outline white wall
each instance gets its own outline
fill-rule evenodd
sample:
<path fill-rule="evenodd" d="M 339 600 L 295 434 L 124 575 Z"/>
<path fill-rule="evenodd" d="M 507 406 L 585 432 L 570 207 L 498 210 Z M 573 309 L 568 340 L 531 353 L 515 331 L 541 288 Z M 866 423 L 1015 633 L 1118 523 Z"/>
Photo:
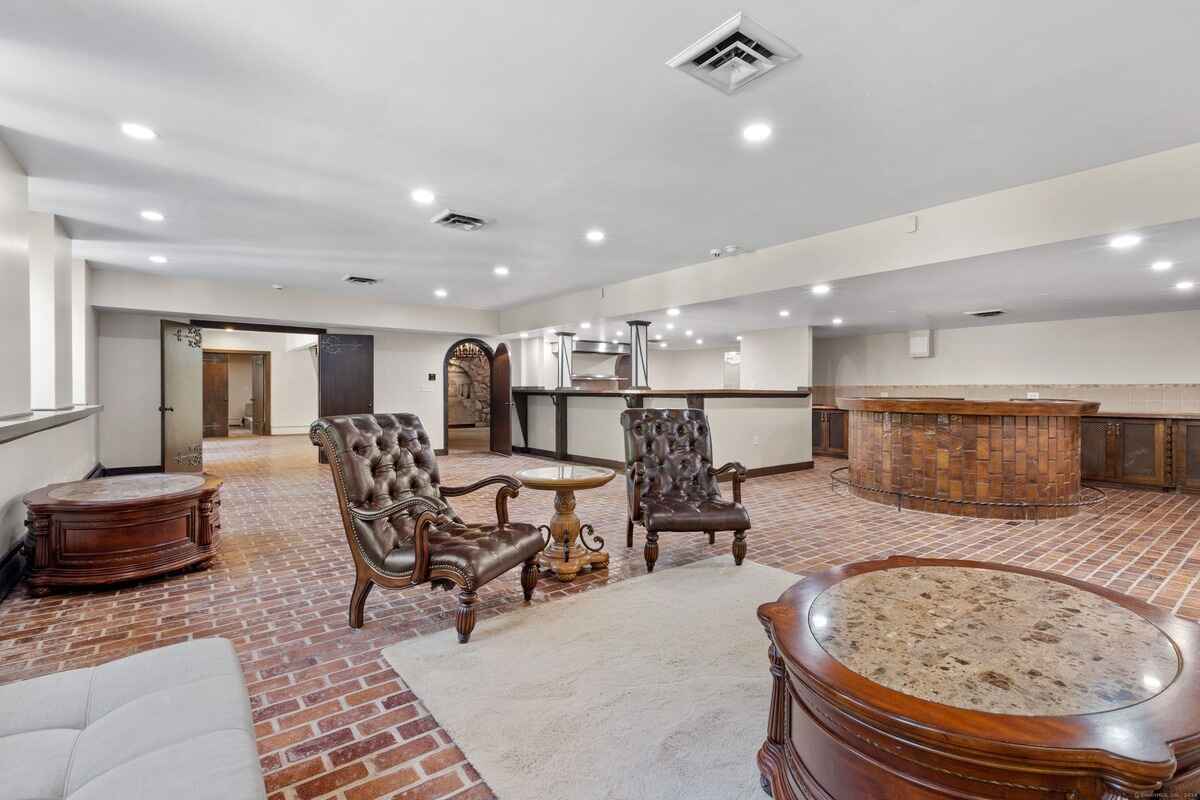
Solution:
<path fill-rule="evenodd" d="M 698 349 L 678 350 L 662 349 L 652 343 L 648 357 L 649 365 L 650 386 L 654 389 L 712 389 L 724 387 L 724 349 Z"/>
<path fill-rule="evenodd" d="M 742 389 L 765 389 L 794 390 L 798 387 L 809 387 L 813 382 L 811 327 L 799 327 L 742 333 L 741 349 L 740 383 Z"/>
<path fill-rule="evenodd" d="M 443 423 L 444 388 L 442 373 L 443 361 L 449 347 L 462 336 L 389 332 L 378 332 L 374 334 L 375 376 L 375 395 L 374 406 L 377 413 L 409 412 L 419 415 L 436 448 L 444 448 Z M 432 382 L 427 379 L 429 374 L 436 376 Z"/>
<path fill-rule="evenodd" d="M 0 418 L 26 414 L 31 408 L 30 356 L 30 337 L 27 192 L 27 177 L 6 147 L 0 141 L 0 288 L 0 343 L 0 373 L 5 377 L 0 382 Z"/>
<path fill-rule="evenodd" d="M 933 358 L 910 359 L 906 332 L 817 339 L 815 344 L 814 384 L 826 385 L 1095 384 L 1200 383 L 1200 311 L 1180 312 L 936 330 L 933 335 Z"/>
<path fill-rule="evenodd" d="M 156 316 L 105 312 L 98 313 L 98 399 L 104 406 L 99 425 L 99 459 L 107 468 L 151 466 L 161 464 L 161 422 L 158 408 L 161 398 L 160 374 L 161 368 L 160 318 Z"/>
<path fill-rule="evenodd" d="M 88 298 L 88 288 L 91 272 L 87 262 L 82 259 L 73 259 L 71 267 L 72 351 L 73 403 L 78 404 L 96 403 L 98 372 L 97 353 L 98 337 L 96 310 L 90 305 Z"/>

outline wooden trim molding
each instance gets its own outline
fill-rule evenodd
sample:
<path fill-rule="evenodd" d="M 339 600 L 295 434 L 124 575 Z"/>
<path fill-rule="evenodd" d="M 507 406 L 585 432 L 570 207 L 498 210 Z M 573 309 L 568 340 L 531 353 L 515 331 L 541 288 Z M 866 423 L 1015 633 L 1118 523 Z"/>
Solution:
<path fill-rule="evenodd" d="M 125 475 L 144 474 L 150 474 L 163 472 L 163 468 L 161 464 L 156 465 L 152 465 L 103 468 L 103 472 L 102 477 L 109 477 Z"/>
<path fill-rule="evenodd" d="M 98 413 L 103 409 L 103 405 L 95 404 L 93 405 L 76 405 L 65 410 L 51 411 L 37 411 L 25 416 L 8 420 L 0 420 L 0 444 L 22 438 L 26 436 L 81 420 Z"/>
<path fill-rule="evenodd" d="M 847 398 L 839 397 L 836 401 L 837 408 L 844 410 L 894 413 L 968 415 L 1074 417 L 1096 414 L 1101 406 L 1098 402 L 1069 400 L 1017 400 L 1001 401 L 969 400 L 954 398 Z"/>

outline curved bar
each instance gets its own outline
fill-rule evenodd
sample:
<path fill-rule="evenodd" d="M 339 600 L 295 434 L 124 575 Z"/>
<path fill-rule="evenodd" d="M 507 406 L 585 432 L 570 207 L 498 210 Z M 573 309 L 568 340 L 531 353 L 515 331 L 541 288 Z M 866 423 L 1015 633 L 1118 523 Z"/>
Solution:
<path fill-rule="evenodd" d="M 849 411 L 850 444 L 848 490 L 862 499 L 907 509 L 977 517 L 1019 520 L 1068 517 L 1090 503 L 1081 494 L 1081 416 L 1098 412 L 1099 403 L 1068 400 L 975 401 L 952 398 L 837 398 L 837 407 Z"/>

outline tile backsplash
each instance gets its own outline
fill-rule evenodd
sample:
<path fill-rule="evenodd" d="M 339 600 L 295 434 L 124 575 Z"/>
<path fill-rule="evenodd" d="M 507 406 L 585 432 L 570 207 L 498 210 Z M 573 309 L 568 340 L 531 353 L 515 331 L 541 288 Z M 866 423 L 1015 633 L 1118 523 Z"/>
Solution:
<path fill-rule="evenodd" d="M 1005 384 L 983 385 L 820 385 L 812 387 L 812 403 L 817 404 L 832 404 L 836 396 L 888 397 L 959 397 L 975 400 L 999 400 L 1026 397 L 1026 392 L 1038 392 L 1041 399 L 1066 399 L 1095 401 L 1101 403 L 1101 412 L 1187 412 L 1200 413 L 1200 384 L 1171 384 Z"/>

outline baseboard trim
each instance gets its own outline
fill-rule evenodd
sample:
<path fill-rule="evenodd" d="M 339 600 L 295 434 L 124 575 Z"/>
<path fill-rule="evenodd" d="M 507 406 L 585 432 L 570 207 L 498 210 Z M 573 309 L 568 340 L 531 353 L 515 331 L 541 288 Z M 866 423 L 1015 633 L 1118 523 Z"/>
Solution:
<path fill-rule="evenodd" d="M 557 460 L 554 452 L 549 450 L 519 446 L 514 445 L 512 449 L 514 453 L 553 460 Z"/>
<path fill-rule="evenodd" d="M 97 462 L 88 473 L 84 476 L 83 480 L 90 480 L 104 476 L 104 468 L 103 463 Z"/>
<path fill-rule="evenodd" d="M 448 448 L 442 447 L 444 448 L 435 448 L 434 452 L 436 456 L 446 456 L 449 452 Z"/>
<path fill-rule="evenodd" d="M 107 468 L 103 468 L 103 477 L 107 477 L 138 474 L 147 474 L 160 473 L 164 471 L 162 465 L 147 465 L 145 466 L 119 467 Z"/>
<path fill-rule="evenodd" d="M 755 468 L 747 470 L 747 478 L 768 476 L 795 472 L 812 469 L 814 468 L 814 461 L 810 461 L 790 463 L 786 464 Z"/>
<path fill-rule="evenodd" d="M 573 463 L 577 463 L 585 465 L 603 467 L 615 470 L 615 472 L 624 473 L 626 463 L 619 461 L 583 456 L 572 454 L 568 454 L 565 460 Z"/>

